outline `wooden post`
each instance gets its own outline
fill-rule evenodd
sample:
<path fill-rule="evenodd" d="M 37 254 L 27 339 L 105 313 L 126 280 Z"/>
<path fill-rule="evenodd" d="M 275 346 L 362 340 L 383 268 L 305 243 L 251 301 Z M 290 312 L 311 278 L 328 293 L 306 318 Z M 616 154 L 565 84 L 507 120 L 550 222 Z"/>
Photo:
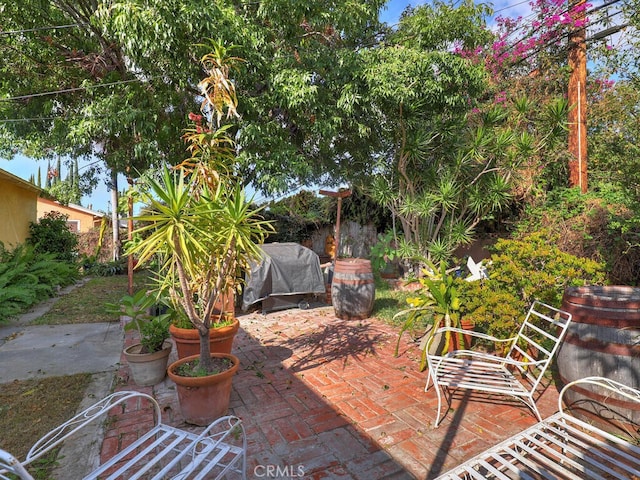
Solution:
<path fill-rule="evenodd" d="M 134 275 L 134 262 L 133 255 L 129 254 L 127 261 L 128 283 L 128 291 L 129 295 L 133 295 L 134 287 L 134 283 L 133 279 Z M 128 239 L 130 242 L 133 238 L 132 234 L 133 228 L 133 196 L 128 194 L 128 221 L 127 225 L 128 233 Z M 130 190 L 133 186 L 133 179 L 128 175 L 127 180 Z"/>
<path fill-rule="evenodd" d="M 569 184 L 573 187 L 579 186 L 582 193 L 587 193 L 587 145 L 586 84 L 587 70 L 586 47 L 586 30 L 584 26 L 574 27 L 569 37 L 569 51 L 568 62 L 570 70 L 570 76 L 568 88 L 568 99 L 569 103 L 568 124 L 569 131 L 568 148 L 573 157 L 569 162 Z M 569 8 L 584 7 L 585 0 L 569 0 Z M 581 8 L 579 12 L 574 15 L 574 20 L 585 20 L 585 9 Z"/>
<path fill-rule="evenodd" d="M 337 213 L 335 239 L 335 256 L 334 261 L 336 260 L 339 254 L 340 236 L 340 223 L 341 211 L 342 199 L 347 197 L 351 195 L 351 190 L 343 190 L 336 192 L 321 190 L 318 192 L 322 195 L 324 195 L 338 198 Z"/>

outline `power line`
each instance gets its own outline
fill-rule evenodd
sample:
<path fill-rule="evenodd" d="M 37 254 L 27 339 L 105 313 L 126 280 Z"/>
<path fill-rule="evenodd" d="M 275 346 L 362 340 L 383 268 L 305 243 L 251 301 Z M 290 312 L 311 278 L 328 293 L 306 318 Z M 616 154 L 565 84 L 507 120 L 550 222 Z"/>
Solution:
<path fill-rule="evenodd" d="M 95 88 L 112 86 L 130 83 L 143 81 L 139 79 L 132 79 L 130 80 L 125 80 L 103 84 L 91 85 L 83 87 L 78 87 L 54 91 L 37 93 L 25 95 L 6 98 L 0 98 L 0 100 L 5 102 L 28 99 L 38 97 L 58 94 L 63 93 L 68 93 L 76 91 L 85 90 Z"/>
<path fill-rule="evenodd" d="M 539 26 L 534 28 L 524 36 L 512 44 L 504 53 L 505 53 L 515 47 L 515 43 L 524 41 L 531 38 L 543 28 L 543 22 Z M 590 9 L 585 12 L 585 16 L 590 15 L 621 1 L 622 0 L 610 0 L 605 2 L 601 5 Z M 506 39 L 512 36 L 520 30 L 522 31 L 530 25 L 524 22 L 523 23 L 505 36 Z M 537 17 L 539 14 L 533 11 L 531 13 L 522 19 L 527 21 Z M 561 15 L 568 14 L 573 7 L 569 4 L 566 9 L 561 10 L 556 14 Z M 619 11 L 608 17 L 610 18 L 621 12 Z M 595 24 L 600 23 L 601 20 L 590 23 Z"/>
<path fill-rule="evenodd" d="M 11 123 L 16 122 L 33 121 L 52 120 L 58 118 L 64 118 L 61 116 L 51 116 L 49 117 L 35 117 L 31 118 L 5 119 L 0 119 L 0 123 Z"/>
<path fill-rule="evenodd" d="M 28 29 L 17 30 L 7 31 L 0 31 L 0 35 L 12 35 L 26 33 L 41 31 L 62 29 L 79 27 L 87 24 L 79 24 L 78 23 L 74 24 L 42 27 Z"/>
<path fill-rule="evenodd" d="M 519 5 L 530 3 L 530 0 L 523 0 L 523 1 L 510 5 L 504 7 L 493 11 L 494 15 L 497 13 L 514 8 L 517 6 L 521 6 Z"/>
<path fill-rule="evenodd" d="M 524 57 L 515 62 L 515 64 L 519 64 L 527 60 L 552 44 L 569 37 L 569 33 L 562 33 L 561 35 L 553 36 L 545 41 L 534 50 Z M 542 25 L 536 28 L 535 28 L 526 36 L 520 39 L 516 42 L 511 43 L 508 48 L 499 53 L 502 55 L 507 54 L 515 48 L 516 44 L 531 38 L 539 31 L 542 29 Z M 604 8 L 618 3 L 621 0 L 611 0 L 600 6 L 595 7 L 585 12 L 585 17 L 590 14 L 598 11 Z M 605 35 L 594 34 L 591 39 L 599 39 L 614 33 L 611 29 L 607 29 L 611 32 Z M 564 14 L 569 13 L 570 8 L 567 9 L 560 12 L 560 14 Z M 621 12 L 619 11 L 614 14 L 607 17 L 610 18 Z M 592 23 L 595 24 L 599 23 L 603 20 L 600 20 Z"/>
<path fill-rule="evenodd" d="M 42 117 L 22 118 L 0 119 L 0 123 L 12 123 L 16 122 L 37 121 L 51 120 L 60 119 L 66 119 L 65 115 L 59 115 L 55 116 Z M 89 118 L 103 118 L 107 117 L 107 115 L 93 115 Z"/>

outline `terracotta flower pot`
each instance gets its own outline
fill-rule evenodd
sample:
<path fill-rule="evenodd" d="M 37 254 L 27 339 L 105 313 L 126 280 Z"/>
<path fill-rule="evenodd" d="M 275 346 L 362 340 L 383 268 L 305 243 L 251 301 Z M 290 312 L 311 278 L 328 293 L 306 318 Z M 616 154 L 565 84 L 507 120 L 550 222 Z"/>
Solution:
<path fill-rule="evenodd" d="M 171 325 L 169 329 L 171 335 L 176 345 L 177 353 L 179 359 L 200 354 L 200 337 L 197 329 L 193 328 L 181 328 Z M 235 318 L 233 324 L 228 326 L 210 329 L 210 345 L 211 353 L 231 353 L 234 338 L 239 328 L 239 320 Z"/>
<path fill-rule="evenodd" d="M 233 366 L 227 370 L 218 374 L 200 377 L 188 377 L 177 375 L 176 371 L 180 365 L 196 359 L 200 356 L 196 355 L 180 359 L 170 365 L 167 372 L 170 379 L 176 383 L 180 407 L 184 418 L 187 423 L 203 426 L 209 425 L 212 421 L 226 414 L 228 409 L 232 386 L 232 380 L 239 367 L 239 360 L 235 355 L 217 353 L 210 356 L 218 358 L 228 358 L 233 362 Z"/>

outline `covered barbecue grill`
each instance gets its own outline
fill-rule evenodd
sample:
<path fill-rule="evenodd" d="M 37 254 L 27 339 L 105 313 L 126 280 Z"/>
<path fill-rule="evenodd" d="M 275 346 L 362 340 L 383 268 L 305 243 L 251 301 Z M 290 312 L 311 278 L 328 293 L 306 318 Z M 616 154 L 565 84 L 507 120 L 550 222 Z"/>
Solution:
<path fill-rule="evenodd" d="M 246 274 L 242 308 L 245 312 L 252 305 L 262 301 L 262 313 L 296 307 L 310 295 L 325 295 L 325 284 L 318 255 L 311 250 L 296 243 L 272 243 L 262 245 L 262 259 L 258 262 L 252 263 L 250 269 Z"/>

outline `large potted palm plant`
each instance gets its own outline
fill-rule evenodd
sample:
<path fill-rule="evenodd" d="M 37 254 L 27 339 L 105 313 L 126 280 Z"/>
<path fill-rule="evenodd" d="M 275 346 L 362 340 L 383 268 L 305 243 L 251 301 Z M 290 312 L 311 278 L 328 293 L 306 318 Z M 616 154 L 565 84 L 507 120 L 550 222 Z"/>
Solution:
<path fill-rule="evenodd" d="M 163 168 L 158 178 L 148 180 L 145 194 L 148 209 L 134 219 L 143 225 L 135 231 L 142 239 L 129 251 L 140 259 L 138 265 L 144 265 L 153 259 L 159 261 L 158 288 L 167 293 L 175 309 L 199 332 L 200 354 L 180 359 L 168 367 L 168 375 L 177 385 L 181 408 L 186 420 L 199 425 L 207 424 L 227 411 L 232 377 L 239 365 L 238 358 L 229 353 L 211 353 L 209 336 L 211 328 L 228 323 L 224 314 L 216 314 L 216 306 L 235 284 L 239 271 L 260 255 L 260 245 L 270 230 L 270 223 L 263 220 L 246 196 L 240 181 L 234 171 L 235 151 L 233 141 L 228 134 L 229 125 L 222 125 L 222 119 L 235 117 L 237 101 L 233 85 L 228 78 L 230 65 L 235 59 L 227 56 L 226 48 L 214 43 L 213 52 L 204 56 L 202 62 L 209 75 L 199 85 L 204 100 L 201 107 L 202 115 L 189 115 L 195 124 L 183 135 L 192 156 L 172 169 Z"/>

